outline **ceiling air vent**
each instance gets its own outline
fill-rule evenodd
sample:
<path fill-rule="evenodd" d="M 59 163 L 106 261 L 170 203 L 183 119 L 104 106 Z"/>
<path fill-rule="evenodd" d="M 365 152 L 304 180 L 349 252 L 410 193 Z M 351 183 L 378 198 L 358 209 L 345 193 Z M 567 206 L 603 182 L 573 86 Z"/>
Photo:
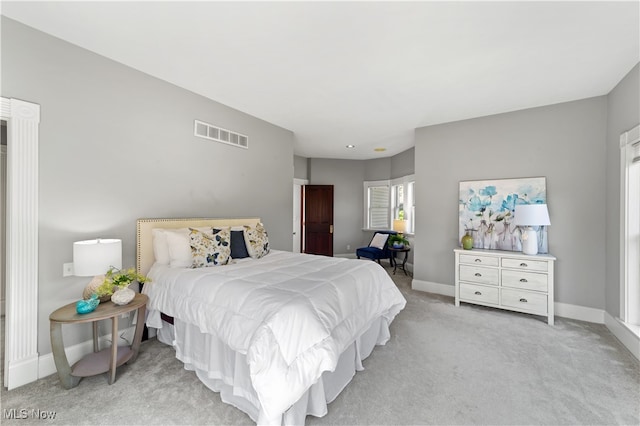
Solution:
<path fill-rule="evenodd" d="M 198 120 L 194 120 L 194 136 L 216 141 L 235 146 L 247 149 L 248 147 L 248 137 L 244 135 L 215 126 Z"/>

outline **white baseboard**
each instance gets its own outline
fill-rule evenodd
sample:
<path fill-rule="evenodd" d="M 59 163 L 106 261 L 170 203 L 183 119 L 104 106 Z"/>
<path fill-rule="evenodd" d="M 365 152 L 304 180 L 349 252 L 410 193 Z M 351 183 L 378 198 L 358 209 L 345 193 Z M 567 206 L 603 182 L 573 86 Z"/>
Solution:
<path fill-rule="evenodd" d="M 554 302 L 554 308 L 556 316 L 584 321 L 601 324 L 604 324 L 604 316 L 605 312 L 604 310 L 581 306 L 557 302 Z"/>
<path fill-rule="evenodd" d="M 72 346 L 64 348 L 70 365 L 72 365 L 89 353 L 93 352 L 93 340 L 88 340 Z M 38 365 L 36 369 L 38 373 L 38 379 L 57 373 L 57 372 L 52 352 L 41 356 L 37 361 Z M 128 328 L 119 330 L 119 345 L 129 344 L 135 332 L 135 325 Z M 99 341 L 100 348 L 110 346 L 112 338 L 111 334 L 100 336 Z M 128 341 L 126 342 L 123 340 L 122 335 Z"/>
<path fill-rule="evenodd" d="M 561 317 L 596 323 L 605 324 L 605 312 L 604 310 L 556 302 L 554 304 L 555 315 Z M 413 279 L 411 287 L 415 290 L 428 292 L 453 297 L 455 297 L 455 287 L 451 285 L 432 282 Z"/>
<path fill-rule="evenodd" d="M 450 285 L 432 282 L 413 279 L 412 282 L 412 289 L 416 290 L 448 296 L 454 297 L 454 286 Z"/>
<path fill-rule="evenodd" d="M 640 360 L 640 337 L 627 328 L 621 321 L 613 317 L 607 312 L 604 313 L 604 322 L 606 326 L 611 332 L 636 358 Z"/>
<path fill-rule="evenodd" d="M 39 360 L 37 354 L 28 358 L 24 358 L 18 361 L 10 362 L 7 369 L 6 376 L 9 379 L 4 383 L 10 383 L 11 385 L 8 389 L 8 391 L 35 381 L 37 380 L 38 364 Z"/>

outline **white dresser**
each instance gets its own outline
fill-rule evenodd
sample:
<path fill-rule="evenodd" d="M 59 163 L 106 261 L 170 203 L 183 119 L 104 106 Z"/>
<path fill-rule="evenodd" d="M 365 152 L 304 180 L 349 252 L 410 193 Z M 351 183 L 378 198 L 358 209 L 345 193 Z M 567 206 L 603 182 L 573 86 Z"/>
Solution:
<path fill-rule="evenodd" d="M 459 306 L 461 302 L 470 303 L 538 315 L 547 316 L 549 325 L 554 325 L 554 262 L 556 258 L 548 254 L 525 255 L 520 252 L 493 250 L 474 250 L 454 249 L 455 257 L 455 305 Z"/>

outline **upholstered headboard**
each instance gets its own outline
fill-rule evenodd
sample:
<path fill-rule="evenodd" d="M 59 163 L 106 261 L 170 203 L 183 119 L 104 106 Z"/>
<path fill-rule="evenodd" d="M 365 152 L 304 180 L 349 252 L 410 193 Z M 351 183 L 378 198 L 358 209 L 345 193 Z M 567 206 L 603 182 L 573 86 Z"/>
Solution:
<path fill-rule="evenodd" d="M 175 229 L 191 227 L 205 227 L 210 226 L 214 227 L 235 226 L 249 225 L 254 226 L 261 221 L 260 218 L 237 218 L 227 219 L 205 218 L 152 218 L 148 219 L 138 219 L 136 224 L 137 232 L 137 245 L 136 268 L 139 273 L 146 275 L 154 262 L 153 241 L 152 231 L 154 228 L 169 229 Z"/>

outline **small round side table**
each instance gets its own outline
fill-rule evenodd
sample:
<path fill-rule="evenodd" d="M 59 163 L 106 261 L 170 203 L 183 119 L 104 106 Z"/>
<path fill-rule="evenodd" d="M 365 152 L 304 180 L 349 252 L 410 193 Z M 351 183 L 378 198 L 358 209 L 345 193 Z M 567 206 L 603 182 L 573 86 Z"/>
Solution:
<path fill-rule="evenodd" d="M 70 389 L 78 385 L 80 378 L 108 372 L 108 383 L 112 384 L 115 380 L 117 367 L 127 362 L 134 362 L 138 354 L 145 318 L 146 304 L 149 298 L 145 295 L 138 293 L 128 305 L 116 305 L 111 301 L 100 303 L 94 311 L 86 314 L 77 314 L 75 302 L 59 308 L 50 315 L 50 335 L 54 360 L 61 384 L 66 389 Z M 62 335 L 62 324 L 78 324 L 81 323 L 91 323 L 93 327 L 93 336 L 94 352 L 87 355 L 70 368 L 66 355 Z M 133 311 L 137 311 L 137 321 L 134 338 L 131 346 L 117 346 L 118 326 L 118 316 Z M 111 319 L 112 325 L 112 343 L 111 348 L 99 349 L 97 321 Z"/>
<path fill-rule="evenodd" d="M 404 253 L 404 257 L 400 266 L 405 275 L 408 275 L 405 267 L 408 258 L 408 254 L 411 249 L 406 246 L 402 248 L 398 248 L 390 247 L 388 248 L 392 255 L 394 266 L 393 274 L 395 275 L 396 271 L 398 267 L 398 262 L 397 257 L 399 253 Z"/>

